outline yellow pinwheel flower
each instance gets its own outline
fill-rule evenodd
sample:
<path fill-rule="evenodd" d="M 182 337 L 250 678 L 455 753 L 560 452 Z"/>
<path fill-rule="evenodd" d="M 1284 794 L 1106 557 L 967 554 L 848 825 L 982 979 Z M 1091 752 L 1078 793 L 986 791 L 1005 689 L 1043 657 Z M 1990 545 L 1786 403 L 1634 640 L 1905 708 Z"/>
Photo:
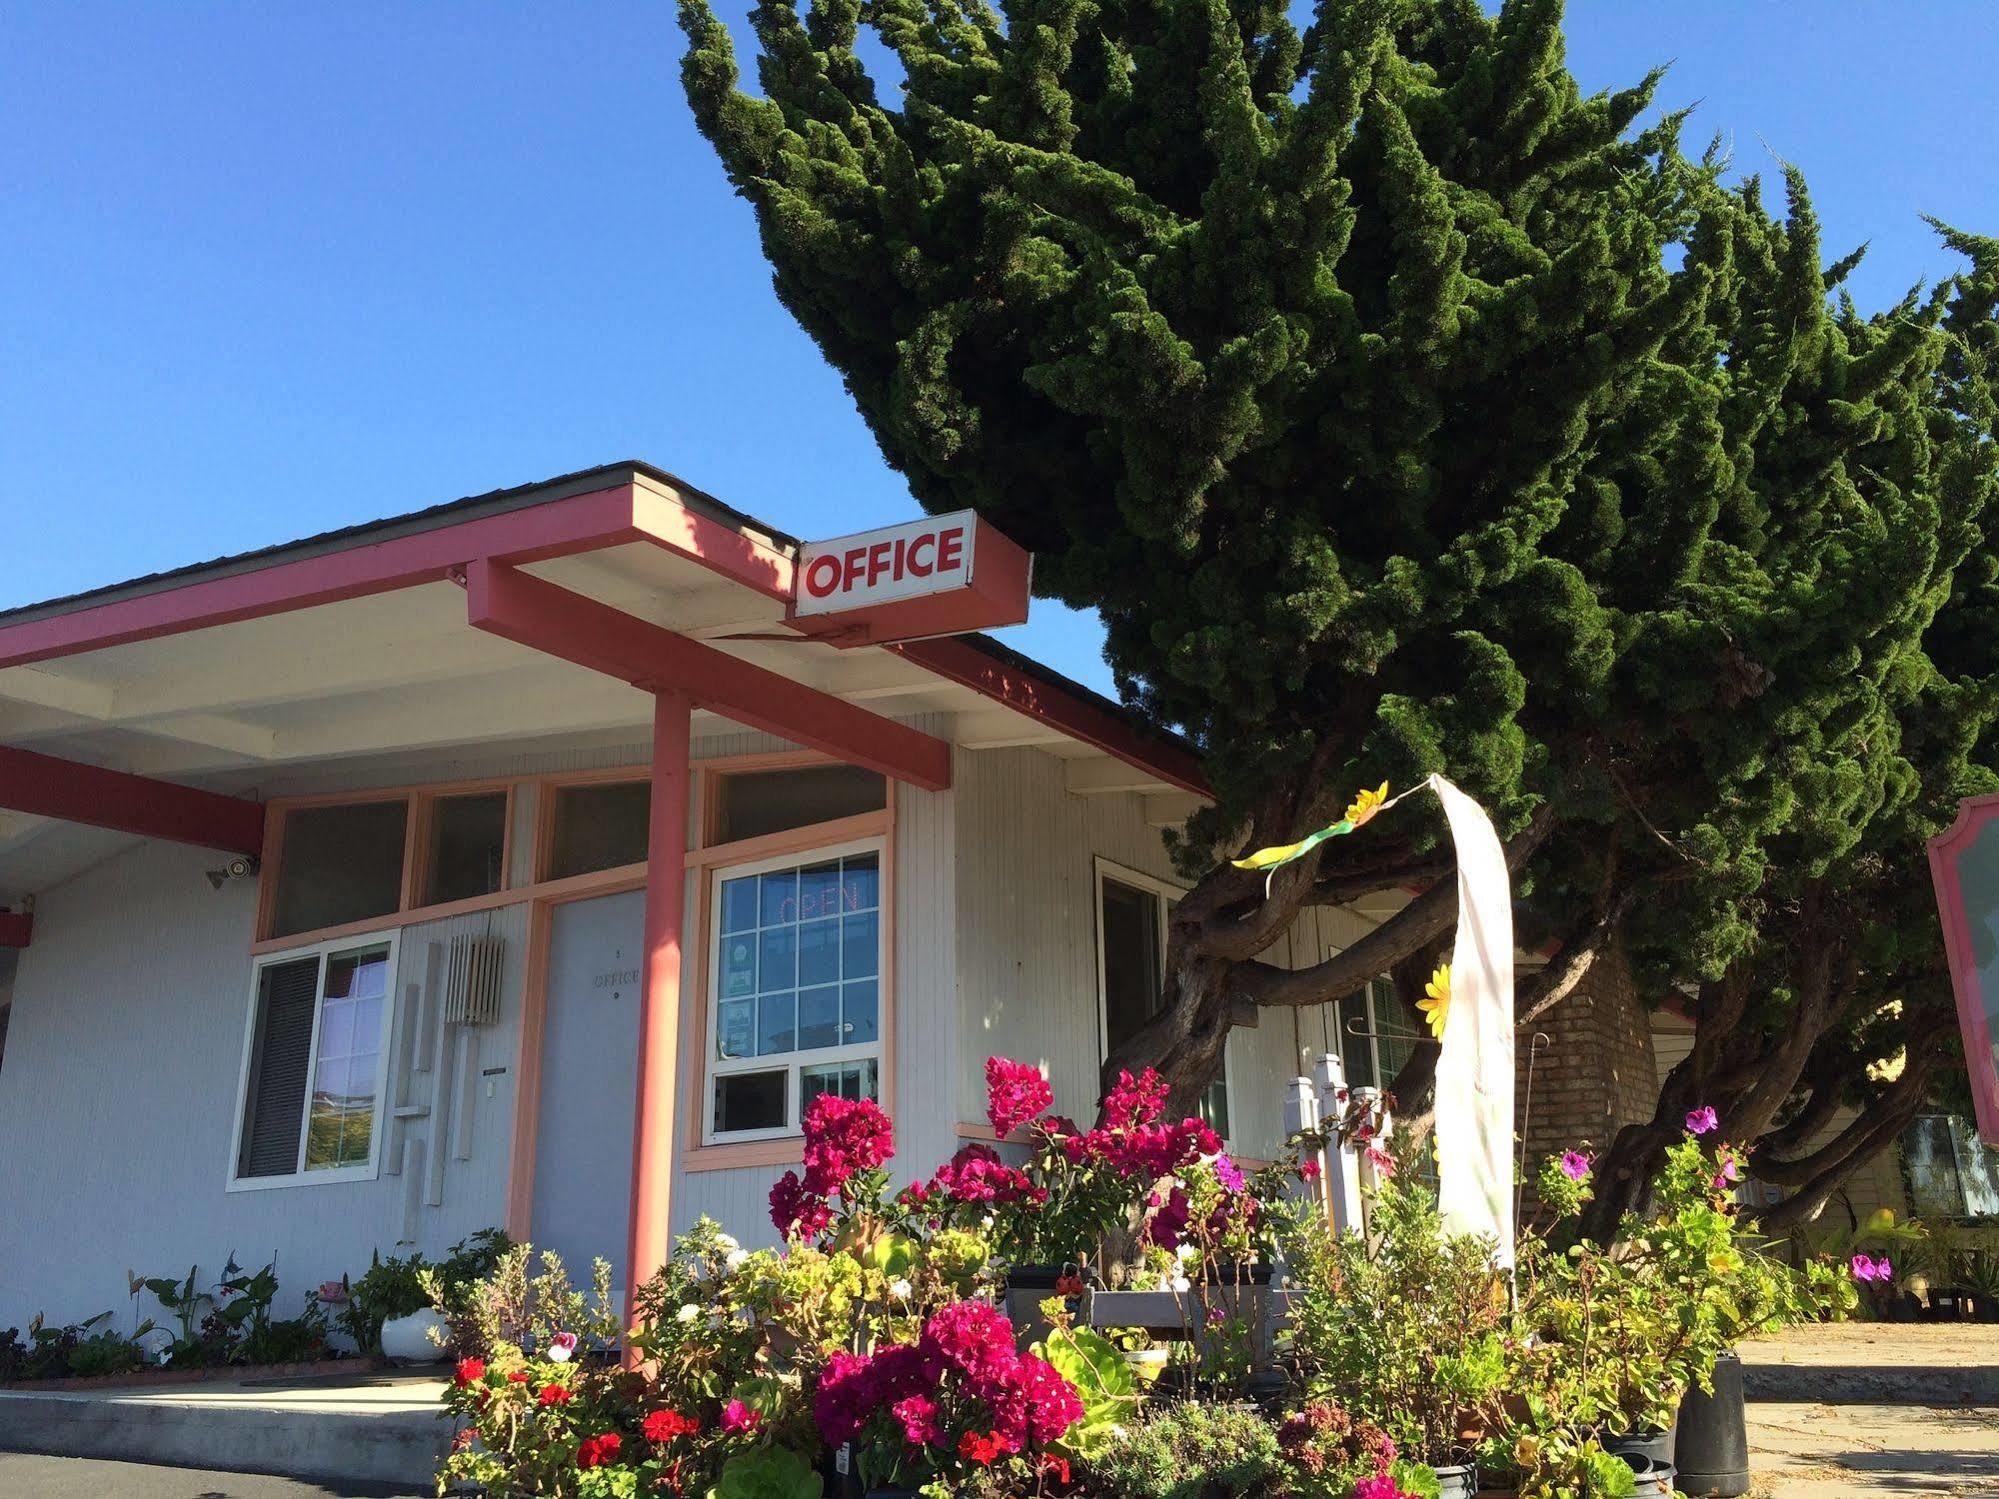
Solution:
<path fill-rule="evenodd" d="M 1451 998 L 1451 972 L 1450 963 L 1439 964 L 1426 986 L 1425 997 L 1417 1002 L 1417 1008 L 1426 1018 L 1432 1039 L 1440 1041 L 1445 1029 Z"/>
<path fill-rule="evenodd" d="M 1385 781 L 1375 790 L 1363 788 L 1345 811 L 1344 820 L 1352 826 L 1357 828 L 1372 818 L 1385 803 L 1389 790 L 1389 783 Z"/>

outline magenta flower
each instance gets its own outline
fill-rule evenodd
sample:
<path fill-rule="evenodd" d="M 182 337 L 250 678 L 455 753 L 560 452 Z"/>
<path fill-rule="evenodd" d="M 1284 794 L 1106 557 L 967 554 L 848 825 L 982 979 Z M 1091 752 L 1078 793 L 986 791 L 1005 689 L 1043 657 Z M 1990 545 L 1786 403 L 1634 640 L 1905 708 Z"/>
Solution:
<path fill-rule="evenodd" d="M 1739 1162 L 1732 1154 L 1725 1152 L 1719 1157 L 1719 1169 L 1713 1180 L 1713 1188 L 1719 1192 L 1727 1191 L 1742 1178 Z"/>
<path fill-rule="evenodd" d="M 1233 1194 L 1242 1194 L 1246 1189 L 1247 1184 L 1243 1173 L 1238 1165 L 1226 1154 L 1218 1154 L 1214 1162 L 1214 1171 L 1219 1182 L 1224 1189 Z"/>
<path fill-rule="evenodd" d="M 1688 1132 L 1696 1136 L 1703 1136 L 1716 1130 L 1719 1124 L 1717 1112 L 1712 1106 L 1703 1106 L 1688 1113 L 1685 1117 L 1685 1127 Z"/>
<path fill-rule="evenodd" d="M 804 1188 L 816 1197 L 829 1198 L 841 1190 L 852 1174 L 877 1168 L 894 1155 L 893 1123 L 872 1099 L 848 1099 L 829 1093 L 816 1096 L 807 1108 L 802 1125 L 804 1137 Z"/>
<path fill-rule="evenodd" d="M 1559 1166 L 1564 1175 L 1577 1182 L 1582 1182 L 1590 1175 L 1592 1164 L 1591 1158 L 1585 1153 L 1573 1150 L 1565 1151 L 1560 1159 Z"/>
<path fill-rule="evenodd" d="M 1308 1157 L 1300 1161 L 1296 1168 L 1297 1175 L 1301 1181 L 1309 1183 L 1318 1181 L 1322 1174 L 1322 1168 L 1317 1160 Z"/>
<path fill-rule="evenodd" d="M 566 1362 L 572 1357 L 579 1340 L 577 1334 L 570 1332 L 558 1332 L 551 1337 L 545 1356 L 549 1361 L 559 1363 Z"/>
<path fill-rule="evenodd" d="M 1040 1116 L 1053 1102 L 1052 1088 L 1036 1067 L 995 1056 L 988 1059 L 985 1068 L 988 1091 L 988 1117 L 997 1135 L 1004 1138 L 1017 1128 Z"/>
<path fill-rule="evenodd" d="M 733 1435 L 753 1433 L 761 1423 L 761 1417 L 759 1413 L 745 1404 L 741 1399 L 731 1399 L 722 1410 L 721 1427 L 724 1433 Z"/>
<path fill-rule="evenodd" d="M 1850 1268 L 1855 1279 L 1864 1282 L 1887 1282 L 1893 1279 L 1892 1261 L 1885 1256 L 1877 1260 L 1863 1253 L 1856 1253 L 1851 1257 Z"/>

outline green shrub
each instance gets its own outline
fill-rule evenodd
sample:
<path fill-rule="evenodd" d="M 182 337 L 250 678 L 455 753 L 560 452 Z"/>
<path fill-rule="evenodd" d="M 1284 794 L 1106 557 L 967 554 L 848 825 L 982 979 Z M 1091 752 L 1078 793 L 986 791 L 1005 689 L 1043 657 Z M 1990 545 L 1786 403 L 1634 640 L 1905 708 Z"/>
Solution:
<path fill-rule="evenodd" d="M 1133 1429 L 1124 1441 L 1108 1445 L 1086 1465 L 1089 1484 L 1127 1499 L 1221 1499 L 1226 1496 L 1255 1496 L 1274 1492 L 1281 1468 L 1276 1434 L 1269 1421 L 1251 1406 L 1210 1405 L 1191 1402 L 1169 1406 Z"/>

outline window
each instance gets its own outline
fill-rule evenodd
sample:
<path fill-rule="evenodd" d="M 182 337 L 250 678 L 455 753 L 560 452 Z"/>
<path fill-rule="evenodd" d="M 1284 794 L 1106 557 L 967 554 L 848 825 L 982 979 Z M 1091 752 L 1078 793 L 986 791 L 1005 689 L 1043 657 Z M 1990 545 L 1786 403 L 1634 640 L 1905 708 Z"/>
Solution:
<path fill-rule="evenodd" d="M 292 808 L 284 816 L 273 922 L 267 936 L 283 937 L 392 914 L 401 907 L 408 801 L 399 799 Z"/>
<path fill-rule="evenodd" d="M 437 797 L 429 804 L 426 873 L 419 905 L 439 904 L 495 893 L 504 887 L 510 799 L 505 789 Z"/>
<path fill-rule="evenodd" d="M 1999 1213 L 1999 1152 L 1981 1143 L 1971 1122 L 1960 1116 L 1924 1115 L 1914 1119 L 1902 1135 L 1903 1165 L 1913 1215 L 1924 1218 L 1988 1217 Z"/>
<path fill-rule="evenodd" d="M 1321 1034 L 1317 1051 L 1334 1051 L 1340 1056 L 1347 1085 L 1357 1087 L 1388 1087 L 1412 1053 L 1420 1037 L 1412 1031 L 1388 978 L 1370 980 L 1361 992 L 1320 1007 Z"/>
<path fill-rule="evenodd" d="M 881 987 L 884 948 L 881 840 L 716 870 L 711 877 L 710 979 L 707 1140 L 760 1139 L 796 1133 L 805 1107 L 820 1092 L 878 1099 L 880 1093 Z"/>
<path fill-rule="evenodd" d="M 1106 1057 L 1156 1015 L 1160 1007 L 1168 916 L 1183 892 L 1169 885 L 1099 859 L 1096 864 L 1100 1006 L 1102 1055 Z M 1200 1115 L 1225 1141 L 1231 1136 L 1228 1075 L 1228 1051 L 1225 1044 L 1223 1069 L 1201 1102 Z"/>
<path fill-rule="evenodd" d="M 842 763 L 773 770 L 724 773 L 717 778 L 713 842 L 728 843 L 886 809 L 888 784 L 882 774 Z"/>
<path fill-rule="evenodd" d="M 553 794 L 549 864 L 542 878 L 561 879 L 647 861 L 651 788 L 648 780 L 620 782 L 590 783 L 555 787 Z"/>
<path fill-rule="evenodd" d="M 329 945 L 268 960 L 256 969 L 232 1182 L 240 1187 L 354 1179 L 374 1175 L 395 942 L 391 940 Z"/>

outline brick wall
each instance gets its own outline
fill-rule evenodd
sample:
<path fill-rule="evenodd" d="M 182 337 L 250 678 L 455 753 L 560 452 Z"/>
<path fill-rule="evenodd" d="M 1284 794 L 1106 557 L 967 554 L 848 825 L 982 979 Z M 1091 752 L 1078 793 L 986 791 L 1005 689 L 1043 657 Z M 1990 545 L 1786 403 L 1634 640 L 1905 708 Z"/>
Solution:
<path fill-rule="evenodd" d="M 1543 1157 L 1572 1147 L 1601 1151 L 1622 1124 L 1650 1117 L 1657 1097 L 1658 1080 L 1648 1013 L 1637 996 L 1629 969 L 1621 953 L 1613 949 L 1598 959 L 1571 995 L 1540 1019 L 1534 1030 L 1550 1039 L 1535 1050 L 1531 1033 L 1520 1037 L 1515 1126 L 1524 1135 L 1529 1179 Z M 1530 1050 L 1534 1051 L 1530 1094 L 1528 1071 Z"/>

